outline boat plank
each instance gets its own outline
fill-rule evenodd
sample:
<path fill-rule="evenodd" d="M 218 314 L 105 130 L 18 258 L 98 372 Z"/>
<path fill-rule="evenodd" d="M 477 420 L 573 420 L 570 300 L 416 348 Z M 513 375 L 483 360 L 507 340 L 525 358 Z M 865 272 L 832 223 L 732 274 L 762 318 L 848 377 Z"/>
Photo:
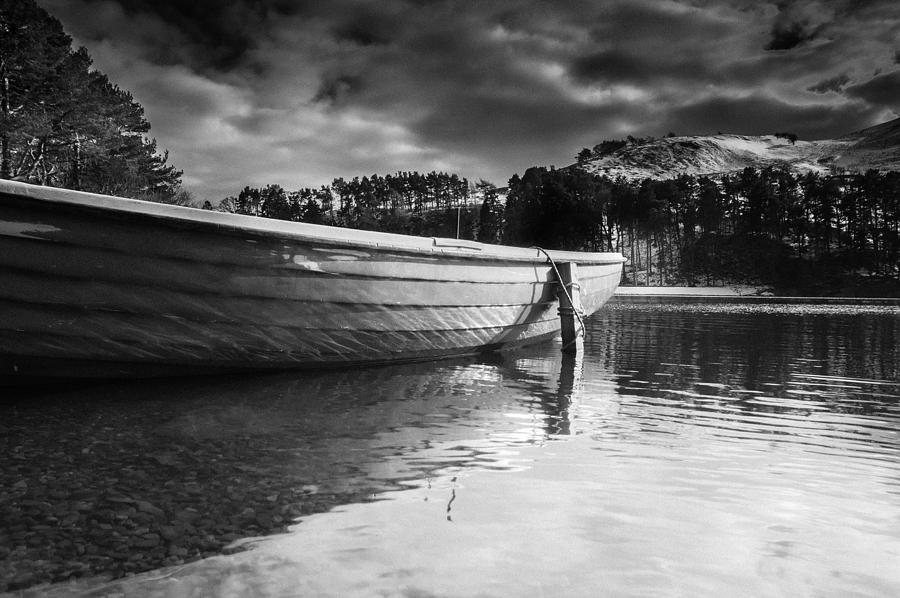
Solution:
<path fill-rule="evenodd" d="M 555 306 L 552 301 L 503 305 L 390 305 L 367 303 L 330 302 L 319 300 L 289 300 L 204 293 L 188 293 L 153 287 L 140 287 L 94 280 L 49 279 L 31 274 L 14 272 L 3 277 L 9 284 L 0 286 L 0 304 L 11 305 L 16 304 L 58 306 L 76 305 L 81 309 L 97 311 L 116 311 L 140 315 L 175 317 L 202 323 L 227 322 L 254 325 L 263 322 L 278 326 L 301 329 L 350 327 L 356 329 L 384 330 L 452 329 L 494 326 L 500 323 L 515 321 L 519 314 L 536 305 L 547 312 Z"/>
<path fill-rule="evenodd" d="M 248 363 L 292 363 L 306 359 L 314 361 L 364 361 L 370 359 L 406 358 L 421 352 L 453 351 L 455 347 L 467 350 L 479 346 L 508 343 L 555 331 L 557 324 L 555 316 L 540 320 L 524 317 L 520 323 L 493 327 L 452 330 L 420 330 L 374 331 L 343 329 L 321 329 L 301 330 L 268 326 L 255 327 L 225 323 L 206 325 L 171 318 L 151 318 L 113 312 L 91 312 L 73 317 L 72 310 L 9 309 L 4 305 L 4 312 L 18 324 L 16 328 L 0 327 L 0 338 L 12 339 L 3 347 L 16 346 L 22 354 L 64 357 L 76 350 L 80 358 L 159 362 L 208 363 L 244 361 Z"/>

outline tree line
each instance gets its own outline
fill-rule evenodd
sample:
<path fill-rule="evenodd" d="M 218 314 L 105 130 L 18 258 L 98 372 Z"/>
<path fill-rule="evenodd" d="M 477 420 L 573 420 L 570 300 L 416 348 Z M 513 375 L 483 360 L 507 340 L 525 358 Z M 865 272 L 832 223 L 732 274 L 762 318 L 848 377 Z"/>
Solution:
<path fill-rule="evenodd" d="M 0 178 L 87 191 L 168 202 L 183 200 L 180 171 L 168 163 L 168 154 L 157 152 L 156 141 L 147 137 L 150 127 L 141 105 L 126 91 L 113 84 L 102 72 L 91 68 L 92 60 L 84 47 L 73 51 L 71 38 L 64 32 L 60 22 L 30 0 L 0 0 Z"/>
<path fill-rule="evenodd" d="M 270 185 L 260 188 L 245 187 L 237 196 L 229 196 L 221 202 L 218 209 L 229 212 L 287 220 L 351 228 L 429 236 L 455 236 L 458 225 L 460 237 L 473 238 L 474 210 L 472 190 L 468 180 L 457 175 L 440 172 L 419 173 L 414 171 L 383 175 L 375 174 L 351 179 L 335 178 L 330 185 L 289 191 L 278 185 Z"/>

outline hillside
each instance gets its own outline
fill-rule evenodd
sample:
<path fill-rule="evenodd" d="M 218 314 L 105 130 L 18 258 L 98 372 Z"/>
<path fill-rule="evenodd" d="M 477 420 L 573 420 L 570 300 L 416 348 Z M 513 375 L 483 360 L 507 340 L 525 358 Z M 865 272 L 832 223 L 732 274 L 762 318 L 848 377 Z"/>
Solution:
<path fill-rule="evenodd" d="M 774 135 L 754 136 L 723 134 L 708 136 L 680 136 L 630 142 L 615 151 L 600 153 L 596 147 L 591 157 L 581 162 L 580 167 L 589 172 L 616 178 L 620 176 L 630 180 L 649 178 L 654 179 L 674 178 L 682 174 L 707 175 L 739 171 L 746 167 L 762 168 L 769 166 L 785 165 L 796 172 L 826 173 L 836 171 L 864 171 L 871 168 L 884 171 L 895 170 L 900 172 L 900 118 L 834 139 L 792 142 L 787 138 Z"/>

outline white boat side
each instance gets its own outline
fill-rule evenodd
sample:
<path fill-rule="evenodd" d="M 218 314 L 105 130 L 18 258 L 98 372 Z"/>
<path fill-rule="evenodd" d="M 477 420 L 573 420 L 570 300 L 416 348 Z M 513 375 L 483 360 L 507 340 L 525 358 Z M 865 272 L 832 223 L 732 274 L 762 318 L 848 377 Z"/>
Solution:
<path fill-rule="evenodd" d="M 541 250 L 346 229 L 246 216 L 0 181 L 0 377 L 47 375 L 121 376 L 244 368 L 288 368 L 425 359 L 468 354 L 547 338 L 559 332 L 554 271 Z M 554 261 L 578 263 L 582 302 L 588 315 L 603 305 L 616 289 L 624 260 L 620 254 L 550 251 Z"/>

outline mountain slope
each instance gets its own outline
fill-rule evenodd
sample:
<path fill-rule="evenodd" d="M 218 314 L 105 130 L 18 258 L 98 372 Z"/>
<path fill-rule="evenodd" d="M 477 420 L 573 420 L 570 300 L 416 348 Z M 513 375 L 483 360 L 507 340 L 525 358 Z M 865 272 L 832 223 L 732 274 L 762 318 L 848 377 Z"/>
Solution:
<path fill-rule="evenodd" d="M 746 167 L 785 166 L 796 172 L 826 173 L 835 171 L 900 170 L 900 119 L 888 122 L 834 139 L 792 142 L 785 137 L 776 135 L 754 136 L 723 134 L 711 136 L 681 136 L 633 142 L 611 152 L 601 154 L 596 149 L 592 157 L 576 165 L 589 172 L 616 178 L 620 176 L 630 179 L 664 179 L 677 177 L 682 174 L 697 175 L 710 175 L 739 171 Z"/>
<path fill-rule="evenodd" d="M 836 160 L 837 165 L 848 170 L 861 171 L 871 168 L 884 171 L 894 170 L 900 172 L 900 118 L 841 137 L 838 141 L 845 141 L 851 144 L 845 153 Z"/>

